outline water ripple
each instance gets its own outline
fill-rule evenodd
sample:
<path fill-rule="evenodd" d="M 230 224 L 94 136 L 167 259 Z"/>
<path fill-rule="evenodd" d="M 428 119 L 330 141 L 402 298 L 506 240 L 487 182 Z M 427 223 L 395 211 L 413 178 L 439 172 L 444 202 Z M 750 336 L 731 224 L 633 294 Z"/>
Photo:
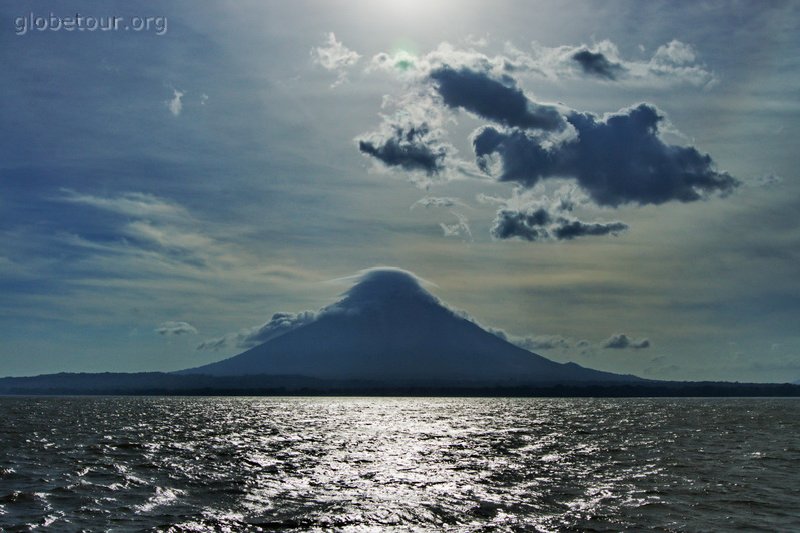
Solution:
<path fill-rule="evenodd" d="M 800 480 L 795 466 L 800 458 L 800 402 L 794 400 L 584 399 L 262 398 L 0 398 L 0 504 L 0 530 L 53 529 L 207 531 L 337 530 L 356 531 L 380 529 L 476 531 L 635 530 L 685 531 L 746 529 L 767 531 L 800 529 Z"/>

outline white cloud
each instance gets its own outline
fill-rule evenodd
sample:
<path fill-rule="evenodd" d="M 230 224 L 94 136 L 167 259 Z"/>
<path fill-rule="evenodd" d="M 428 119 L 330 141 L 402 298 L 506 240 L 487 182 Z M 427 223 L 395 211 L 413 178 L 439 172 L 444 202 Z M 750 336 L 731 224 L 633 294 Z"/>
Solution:
<path fill-rule="evenodd" d="M 410 206 L 411 211 L 417 207 L 423 207 L 427 208 L 432 207 L 446 207 L 446 208 L 459 206 L 460 207 L 466 207 L 466 204 L 458 198 L 448 197 L 443 197 L 425 196 Z"/>
<path fill-rule="evenodd" d="M 346 80 L 347 70 L 358 62 L 360 58 L 359 54 L 349 49 L 336 39 L 335 33 L 329 32 L 325 45 L 313 48 L 311 54 L 314 62 L 318 64 L 327 70 L 338 72 L 337 80 L 330 87 L 334 87 L 340 84 Z"/>
<path fill-rule="evenodd" d="M 402 78 L 423 78 L 433 70 L 446 65 L 454 69 L 467 68 L 488 73 L 499 79 L 510 73 L 525 73 L 555 81 L 569 79 L 583 79 L 634 87 L 666 88 L 678 85 L 689 85 L 708 88 L 717 83 L 717 76 L 699 60 L 697 52 L 691 45 L 675 40 L 659 47 L 651 57 L 635 59 L 623 57 L 616 44 L 609 40 L 603 40 L 590 45 L 582 44 L 551 47 L 533 41 L 528 52 L 506 42 L 502 54 L 489 55 L 474 49 L 460 49 L 446 42 L 441 43 L 437 48 L 426 54 L 418 56 L 402 51 L 393 54 L 379 53 L 372 58 L 366 72 L 375 71 L 390 72 Z"/>
<path fill-rule="evenodd" d="M 696 54 L 693 48 L 689 45 L 677 40 L 673 40 L 667 44 L 659 47 L 653 56 L 652 61 L 656 63 L 676 65 L 684 65 L 696 62 Z"/>
<path fill-rule="evenodd" d="M 104 227 L 103 238 L 99 239 L 74 233 L 60 232 L 45 238 L 42 247 L 51 242 L 82 250 L 86 255 L 81 261 L 84 266 L 120 276 L 120 283 L 133 284 L 151 275 L 161 281 L 165 276 L 180 280 L 204 283 L 211 281 L 215 283 L 228 282 L 236 286 L 262 286 L 266 283 L 278 283 L 282 285 L 317 278 L 317 274 L 292 264 L 264 263 L 263 259 L 236 243 L 235 237 L 243 228 L 232 229 L 208 224 L 192 215 L 186 208 L 171 200 L 140 192 L 127 192 L 112 196 L 89 195 L 62 189 L 63 195 L 53 200 L 99 209 L 113 216 L 106 216 L 96 222 Z M 113 282 L 104 277 L 103 284 L 108 285 Z"/>
<path fill-rule="evenodd" d="M 677 85 L 690 85 L 709 88 L 717 82 L 716 75 L 698 60 L 697 54 L 691 45 L 675 40 L 659 47 L 651 58 L 635 59 L 623 58 L 616 44 L 608 40 L 603 40 L 589 45 L 567 45 L 555 47 L 547 47 L 536 42 L 532 43 L 530 54 L 508 47 L 507 49 L 514 65 L 520 68 L 553 80 L 584 78 L 623 85 L 639 87 L 665 88 Z M 593 63 L 581 63 L 579 54 L 584 54 L 596 61 Z"/>
<path fill-rule="evenodd" d="M 61 189 L 63 196 L 58 199 L 62 201 L 90 206 L 128 216 L 164 219 L 188 218 L 189 214 L 183 207 L 153 195 L 139 192 L 128 192 L 115 197 L 104 197 L 79 193 L 69 189 Z"/>
<path fill-rule="evenodd" d="M 153 269 L 178 271 L 188 269 L 196 275 L 199 268 L 220 271 L 232 270 L 241 264 L 241 255 L 232 247 L 201 230 L 202 224 L 181 205 L 154 195 L 138 192 L 127 192 L 114 196 L 105 197 L 79 193 L 64 189 L 60 201 L 87 206 L 113 214 L 118 217 L 104 222 L 109 233 L 116 234 L 117 240 L 93 241 L 78 235 L 64 235 L 63 239 L 73 245 L 102 254 L 112 253 L 125 256 L 133 256 L 148 263 Z"/>
<path fill-rule="evenodd" d="M 187 322 L 179 321 L 167 321 L 160 324 L 154 331 L 160 335 L 169 336 L 173 336 L 187 334 L 197 334 L 198 332 L 196 328 Z"/>
<path fill-rule="evenodd" d="M 170 111 L 175 117 L 179 116 L 181 112 L 183 107 L 182 98 L 185 94 L 185 92 L 175 89 L 173 89 L 173 98 L 165 103 Z"/>
<path fill-rule="evenodd" d="M 187 229 L 169 225 L 157 225 L 148 221 L 141 220 L 131 222 L 124 227 L 124 231 L 126 235 L 143 241 L 152 243 L 164 248 L 171 248 L 189 250 L 201 250 L 208 249 L 214 244 L 213 240 L 203 235 Z"/>
<path fill-rule="evenodd" d="M 177 204 L 150 194 L 135 192 L 127 192 L 115 197 L 103 197 L 79 193 L 66 189 L 62 189 L 64 195 L 60 200 L 72 203 L 85 205 L 128 217 L 127 221 L 119 227 L 120 234 L 131 241 L 145 247 L 154 247 L 169 250 L 180 250 L 206 257 L 214 251 L 216 244 L 213 239 L 193 229 L 197 222 L 186 209 Z"/>
<path fill-rule="evenodd" d="M 457 218 L 457 222 L 448 224 L 446 223 L 439 223 L 445 237 L 452 237 L 461 238 L 466 241 L 473 241 L 473 236 L 469 224 L 468 218 L 464 215 L 455 211 L 450 212 Z"/>
<path fill-rule="evenodd" d="M 57 283 L 65 289 L 46 295 L 31 295 L 21 299 L 42 318 L 61 317 L 69 313 L 73 320 L 96 324 L 122 320 L 130 324 L 129 309 L 139 308 L 160 317 L 164 309 L 189 309 L 206 320 L 217 320 L 220 312 L 236 314 L 243 301 L 250 301 L 266 291 L 272 294 L 293 294 L 293 290 L 324 278 L 323 274 L 298 265 L 293 258 L 279 250 L 267 257 L 251 247 L 245 234 L 252 230 L 249 226 L 213 223 L 197 216 L 172 199 L 141 192 L 123 192 L 106 195 L 64 191 L 62 195 L 49 200 L 71 206 L 67 213 L 76 220 L 77 227 L 44 235 L 20 230 L 3 234 L 4 241 L 15 250 L 7 256 L 12 259 L 33 242 L 38 249 L 55 250 L 49 256 L 26 261 L 24 266 L 0 260 L 0 273 L 14 280 L 24 275 L 40 282 Z M 196 307 L 199 294 L 204 304 Z"/>

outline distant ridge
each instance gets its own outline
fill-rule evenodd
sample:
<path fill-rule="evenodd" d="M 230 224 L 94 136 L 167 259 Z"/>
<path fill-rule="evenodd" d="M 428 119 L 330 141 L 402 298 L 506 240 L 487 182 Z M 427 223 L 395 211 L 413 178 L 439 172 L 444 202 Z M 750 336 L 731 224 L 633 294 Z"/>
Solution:
<path fill-rule="evenodd" d="M 392 268 L 380 268 L 366 271 L 341 300 L 319 312 L 314 320 L 283 333 L 254 348 L 222 361 L 178 372 L 182 374 L 199 374 L 215 376 L 274 375 L 303 375 L 318 379 L 361 380 L 390 385 L 448 386 L 453 385 L 486 386 L 510 386 L 563 383 L 639 382 L 641 378 L 592 370 L 573 363 L 557 363 L 518 347 L 483 329 L 472 320 L 448 307 L 425 289 L 419 279 L 409 272 Z"/>
<path fill-rule="evenodd" d="M 62 373 L 39 376 L 0 378 L 0 395 L 162 395 L 205 396 L 214 395 L 237 396 L 459 396 L 486 397 L 800 397 L 800 385 L 709 382 L 664 382 L 650 381 L 622 383 L 563 383 L 544 385 L 512 386 L 468 386 L 455 384 L 447 386 L 400 385 L 390 386 L 378 383 L 359 381 L 320 380 L 301 376 L 272 376 L 216 377 L 201 375 L 180 375 L 172 373 Z"/>

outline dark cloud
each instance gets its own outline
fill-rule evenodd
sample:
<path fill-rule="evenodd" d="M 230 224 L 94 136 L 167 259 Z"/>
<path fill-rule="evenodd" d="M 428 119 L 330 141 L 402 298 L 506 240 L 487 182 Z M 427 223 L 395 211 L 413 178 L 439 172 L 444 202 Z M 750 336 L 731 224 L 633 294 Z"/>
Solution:
<path fill-rule="evenodd" d="M 408 171 L 421 171 L 430 176 L 442 172 L 445 168 L 445 160 L 450 148 L 439 140 L 426 122 L 416 125 L 404 124 L 396 124 L 390 125 L 381 133 L 375 133 L 356 139 L 360 151 L 379 160 L 384 164 L 391 167 L 399 167 Z"/>
<path fill-rule="evenodd" d="M 473 145 L 478 165 L 484 172 L 489 172 L 495 156 L 499 158 L 502 170 L 498 178 L 502 181 L 514 181 L 531 188 L 542 179 L 557 177 L 575 178 L 597 204 L 615 206 L 627 203 L 660 204 L 673 200 L 685 202 L 695 201 L 715 192 L 727 194 L 740 184 L 728 173 L 717 171 L 711 157 L 693 147 L 666 144 L 659 136 L 659 125 L 663 120 L 661 113 L 653 106 L 644 103 L 601 119 L 591 113 L 571 112 L 565 118 L 577 131 L 577 138 L 548 146 L 541 137 L 533 136 L 519 130 L 499 131 L 492 127 L 484 127 L 473 136 Z"/>
<path fill-rule="evenodd" d="M 551 220 L 550 214 L 542 208 L 526 211 L 522 211 L 504 208 L 498 211 L 491 230 L 492 236 L 498 239 L 507 239 L 515 237 L 530 241 L 535 241 L 546 240 L 551 236 L 545 227 Z"/>
<path fill-rule="evenodd" d="M 521 90 L 517 87 L 512 77 L 504 76 L 501 82 L 491 77 L 488 73 L 463 67 L 457 70 L 447 66 L 442 66 L 430 72 L 429 76 L 447 106 L 453 108 L 462 108 L 483 118 L 508 126 L 529 129 L 538 129 L 550 131 L 563 129 L 564 125 L 563 117 L 555 107 L 536 103 L 529 100 Z"/>
<path fill-rule="evenodd" d="M 520 205 L 520 198 L 516 196 L 497 212 L 491 231 L 492 236 L 498 239 L 518 238 L 530 241 L 561 240 L 571 240 L 578 237 L 588 236 L 615 235 L 628 229 L 627 225 L 621 222 L 584 222 L 573 217 L 570 213 L 581 199 L 576 199 L 577 194 L 575 187 L 563 187 L 554 193 L 552 199 L 544 196 L 528 201 L 527 205 Z"/>
<path fill-rule="evenodd" d="M 644 103 L 601 120 L 589 113 L 574 113 L 567 119 L 578 129 L 579 137 L 577 143 L 567 144 L 566 166 L 572 168 L 580 183 L 600 205 L 616 205 L 629 202 L 659 204 L 672 200 L 695 201 L 712 192 L 729 193 L 739 182 L 727 173 L 717 171 L 710 156 L 690 146 L 667 145 L 658 135 L 663 116 L 654 106 Z"/>
<path fill-rule="evenodd" d="M 187 334 L 197 334 L 198 332 L 196 328 L 187 322 L 179 321 L 167 321 L 159 325 L 154 331 L 160 335 L 169 336 Z"/>
<path fill-rule="evenodd" d="M 563 216 L 554 216 L 543 208 L 520 210 L 504 208 L 497 212 L 491 231 L 492 236 L 499 239 L 519 238 L 530 241 L 557 240 L 571 240 L 578 237 L 589 236 L 615 235 L 628 229 L 628 225 L 621 222 L 613 222 L 607 223 L 597 222 L 587 223 L 576 219 Z"/>
<path fill-rule="evenodd" d="M 630 338 L 624 334 L 614 334 L 602 344 L 602 348 L 609 349 L 632 349 L 636 350 L 649 348 L 651 343 L 648 338 L 636 340 Z"/>
<path fill-rule="evenodd" d="M 472 137 L 473 150 L 476 156 L 476 163 L 480 170 L 487 174 L 492 174 L 492 166 L 497 158 L 500 163 L 500 173 L 497 177 L 501 181 L 513 181 L 528 187 L 532 187 L 545 177 L 556 176 L 559 163 L 557 150 L 547 150 L 541 143 L 541 139 L 529 137 L 525 132 L 518 130 L 501 131 L 491 126 L 487 126 L 477 130 Z"/>
<path fill-rule="evenodd" d="M 551 231 L 557 240 L 570 240 L 577 237 L 586 236 L 598 236 L 611 234 L 615 235 L 630 228 L 627 224 L 621 222 L 601 223 L 596 222 L 592 223 L 583 222 L 579 220 L 571 220 L 561 219 L 559 225 L 555 226 Z"/>
<path fill-rule="evenodd" d="M 593 52 L 587 49 L 583 49 L 574 53 L 570 58 L 579 64 L 585 74 L 587 74 L 613 81 L 617 80 L 618 76 L 625 72 L 624 67 L 619 63 L 610 61 L 602 52 Z"/>

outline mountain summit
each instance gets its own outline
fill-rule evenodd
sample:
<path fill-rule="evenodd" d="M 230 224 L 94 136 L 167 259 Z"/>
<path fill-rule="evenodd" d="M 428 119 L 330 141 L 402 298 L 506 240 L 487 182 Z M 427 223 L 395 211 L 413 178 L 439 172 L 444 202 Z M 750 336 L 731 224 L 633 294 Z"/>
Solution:
<path fill-rule="evenodd" d="M 337 302 L 321 310 L 313 320 L 272 338 L 260 345 L 225 360 L 180 372 L 184 374 L 201 374 L 215 376 L 276 375 L 299 375 L 323 379 L 350 380 L 366 380 L 388 384 L 483 385 L 490 386 L 552 383 L 634 381 L 638 378 L 591 370 L 572 363 L 560 364 L 518 347 L 485 330 L 463 314 L 448 307 L 423 286 L 424 282 L 410 272 L 392 268 L 378 268 L 362 272 L 357 281 Z"/>

